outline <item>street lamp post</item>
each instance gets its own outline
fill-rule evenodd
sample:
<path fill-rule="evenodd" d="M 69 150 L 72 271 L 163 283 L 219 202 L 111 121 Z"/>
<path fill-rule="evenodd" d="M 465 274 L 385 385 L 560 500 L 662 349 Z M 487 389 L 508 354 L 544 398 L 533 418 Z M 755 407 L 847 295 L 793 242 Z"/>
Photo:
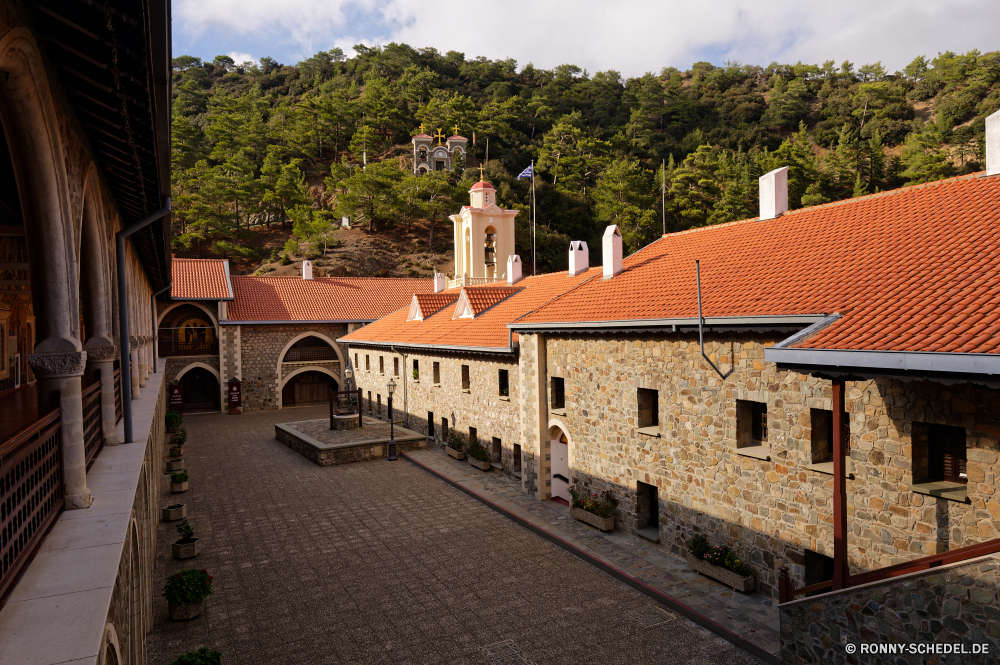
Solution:
<path fill-rule="evenodd" d="M 390 439 L 387 444 L 388 450 L 387 461 L 393 461 L 397 460 L 396 451 L 396 443 L 394 439 L 394 428 L 393 405 L 393 394 L 396 384 L 391 377 L 387 386 L 388 396 L 388 408 L 390 423 Z"/>

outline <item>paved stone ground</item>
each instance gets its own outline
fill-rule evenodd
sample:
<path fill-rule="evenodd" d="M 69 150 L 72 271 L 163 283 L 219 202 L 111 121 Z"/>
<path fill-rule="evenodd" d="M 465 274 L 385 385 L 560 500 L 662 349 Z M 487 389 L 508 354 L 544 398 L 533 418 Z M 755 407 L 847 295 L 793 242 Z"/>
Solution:
<path fill-rule="evenodd" d="M 323 443 L 332 444 L 345 444 L 389 440 L 390 436 L 390 423 L 377 420 L 373 418 L 364 417 L 363 427 L 349 430 L 329 430 L 329 417 L 321 419 L 297 421 L 282 423 L 290 428 L 307 435 Z M 423 434 L 404 428 L 397 424 L 394 428 L 393 435 L 398 439 L 409 437 L 425 438 Z"/>
<path fill-rule="evenodd" d="M 523 493 L 517 481 L 494 470 L 485 473 L 462 461 L 453 460 L 440 447 L 432 446 L 424 450 L 408 451 L 406 455 L 536 526 L 560 538 L 594 557 L 666 594 L 766 651 L 777 656 L 780 650 L 779 614 L 776 602 L 759 594 L 734 592 L 731 588 L 691 570 L 684 559 L 672 555 L 650 542 L 617 531 L 605 533 L 570 517 L 569 507 L 553 502 L 541 502 Z"/>
<path fill-rule="evenodd" d="M 154 605 L 154 628 L 148 640 L 149 664 L 167 665 L 180 653 L 206 646 L 223 652 L 223 662 L 232 665 L 355 663 L 523 664 L 758 663 L 753 657 L 516 524 L 408 462 L 374 461 L 320 468 L 272 439 L 275 422 L 321 417 L 324 406 L 311 410 L 253 412 L 239 416 L 208 415 L 185 418 L 191 490 L 182 497 L 203 544 L 201 556 L 183 563 L 169 558 L 175 523 L 160 524 L 155 585 L 183 567 L 207 568 L 215 577 L 215 589 L 201 617 L 185 623 L 166 620 L 166 601 L 158 597 Z M 175 503 L 164 476 L 164 501 Z"/>

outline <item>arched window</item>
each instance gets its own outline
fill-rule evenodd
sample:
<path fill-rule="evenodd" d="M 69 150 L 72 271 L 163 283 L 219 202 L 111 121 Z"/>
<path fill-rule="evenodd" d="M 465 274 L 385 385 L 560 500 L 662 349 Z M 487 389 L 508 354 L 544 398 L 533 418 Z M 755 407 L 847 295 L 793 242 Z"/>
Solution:
<path fill-rule="evenodd" d="M 427 159 L 427 148 L 425 147 L 420 147 L 419 150 L 419 160 L 422 161 L 426 161 Z"/>

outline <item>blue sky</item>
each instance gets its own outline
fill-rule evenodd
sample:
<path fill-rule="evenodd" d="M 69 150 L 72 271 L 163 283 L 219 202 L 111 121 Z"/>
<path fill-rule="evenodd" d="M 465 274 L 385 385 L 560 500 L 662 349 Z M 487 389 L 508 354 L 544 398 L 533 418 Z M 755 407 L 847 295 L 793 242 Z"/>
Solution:
<path fill-rule="evenodd" d="M 466 57 L 513 58 L 522 66 L 530 62 L 546 68 L 569 62 L 593 72 L 615 68 L 627 77 L 673 65 L 683 70 L 700 59 L 719 65 L 728 60 L 765 65 L 773 61 L 816 63 L 849 60 L 859 65 L 880 60 L 890 71 L 900 69 L 918 55 L 933 56 L 942 51 L 999 50 L 1000 3 L 995 0 L 840 0 L 832 3 L 797 0 L 708 0 L 703 2 L 616 0 L 506 0 L 501 3 L 474 3 L 451 0 L 314 0 L 310 3 L 284 3 L 273 0 L 173 0 L 174 55 L 188 54 L 208 59 L 228 53 L 239 61 L 269 56 L 289 65 L 337 45 L 350 55 L 354 44 L 376 45 L 392 42 L 464 52 Z"/>

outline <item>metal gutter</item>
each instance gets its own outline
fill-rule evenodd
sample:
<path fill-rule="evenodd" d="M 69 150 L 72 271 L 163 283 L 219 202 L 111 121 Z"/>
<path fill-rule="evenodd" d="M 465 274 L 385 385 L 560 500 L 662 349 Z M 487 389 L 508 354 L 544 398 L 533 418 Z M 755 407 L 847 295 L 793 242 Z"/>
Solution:
<path fill-rule="evenodd" d="M 376 320 L 365 320 L 349 319 L 343 320 L 339 319 L 335 320 L 331 319 L 319 320 L 264 320 L 260 321 L 246 320 L 234 320 L 229 319 L 218 322 L 222 325 L 286 325 L 309 324 L 349 323 L 360 323 L 369 324 Z M 184 299 L 188 301 L 193 299 Z"/>
<path fill-rule="evenodd" d="M 234 291 L 232 286 L 230 268 L 230 264 L 228 259 L 226 259 L 224 264 L 224 268 L 229 295 L 228 300 L 234 300 Z"/>
<path fill-rule="evenodd" d="M 152 372 L 156 373 L 158 357 L 157 349 L 158 347 L 158 326 L 157 324 L 158 314 L 156 306 L 156 297 L 160 294 L 170 289 L 172 285 L 172 281 L 164 288 L 151 294 L 151 308 L 153 339 L 153 355 Z"/>
<path fill-rule="evenodd" d="M 450 345 L 416 344 L 393 342 L 382 342 L 359 340 L 347 340 L 339 337 L 336 341 L 343 344 L 349 344 L 353 346 L 361 346 L 380 347 L 392 349 L 398 347 L 436 351 L 448 351 L 474 353 L 510 354 L 514 352 L 515 346 L 506 347 L 477 347 Z"/>
<path fill-rule="evenodd" d="M 765 361 L 783 365 L 814 366 L 846 371 L 851 370 L 886 370 L 898 372 L 929 372 L 949 374 L 976 374 L 1000 377 L 1000 354 L 989 354 L 925 352 L 875 351 L 825 349 L 796 349 L 778 346 L 765 349 Z"/>
<path fill-rule="evenodd" d="M 623 330 L 635 328 L 644 329 L 684 326 L 698 328 L 701 323 L 705 326 L 727 327 L 731 326 L 754 327 L 781 326 L 805 326 L 814 324 L 827 318 L 827 314 L 807 314 L 801 315 L 706 317 L 702 320 L 697 317 L 684 317 L 672 318 L 569 322 L 510 323 L 506 326 L 514 331 L 547 330 L 596 330 L 613 328 Z"/>
<path fill-rule="evenodd" d="M 839 313 L 834 313 L 776 344 L 773 348 L 783 348 L 792 346 L 800 341 L 809 337 L 832 324 L 842 318 Z"/>

